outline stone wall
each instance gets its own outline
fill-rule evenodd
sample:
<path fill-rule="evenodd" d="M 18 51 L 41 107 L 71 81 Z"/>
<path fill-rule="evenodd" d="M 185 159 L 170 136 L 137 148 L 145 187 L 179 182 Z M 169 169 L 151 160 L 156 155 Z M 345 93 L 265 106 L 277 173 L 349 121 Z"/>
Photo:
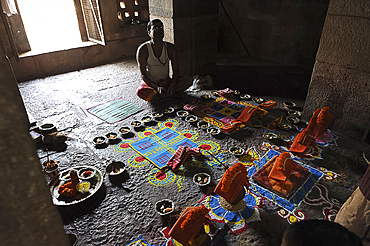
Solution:
<path fill-rule="evenodd" d="M 1 168 L 0 175 L 0 231 L 1 245 L 71 245 L 64 230 L 62 220 L 57 209 L 52 203 L 49 189 L 45 180 L 45 176 L 42 172 L 40 162 L 37 156 L 35 147 L 28 132 L 29 125 L 25 110 L 10 63 L 5 54 L 5 50 L 1 38 L 0 41 L 0 91 L 1 95 L 0 102 L 0 151 L 1 157 L 0 164 Z"/>
<path fill-rule="evenodd" d="M 325 18 L 329 0 L 320 1 L 300 0 L 302 1 L 280 0 L 246 0 L 244 1 L 234 0 L 223 1 L 224 7 L 241 38 L 239 38 L 227 17 L 223 8 L 220 8 L 220 19 L 218 45 L 218 51 L 222 53 L 231 53 L 245 55 L 249 52 L 252 57 L 282 64 L 294 67 L 308 68 L 312 69 L 320 38 L 322 28 Z M 245 49 L 241 40 L 243 41 L 248 51 Z"/>
<path fill-rule="evenodd" d="M 142 35 L 142 36 L 119 40 L 110 41 L 109 40 L 105 46 L 100 45 L 96 45 L 66 50 L 20 58 L 18 61 L 13 57 L 11 61 L 17 81 L 20 82 L 41 77 L 78 70 L 84 68 L 91 67 L 108 63 L 119 60 L 125 57 L 130 57 L 135 56 L 139 44 L 149 39 L 147 35 Z M 146 25 L 139 26 L 143 31 L 146 30 Z"/>
<path fill-rule="evenodd" d="M 151 19 L 159 18 L 163 21 L 165 28 L 165 40 L 174 43 L 177 49 L 178 57 L 182 75 L 200 75 L 211 74 L 214 72 L 217 58 L 217 44 L 218 26 L 219 8 L 218 1 L 214 0 L 195 0 L 183 1 L 161 0 L 149 0 L 149 11 L 151 15 Z"/>
<path fill-rule="evenodd" d="M 359 139 L 363 138 L 369 128 L 370 120 L 370 31 L 370 2 L 366 0 L 351 1 L 339 0 L 331 0 L 322 34 L 314 68 L 304 109 L 304 116 L 307 120 L 317 107 L 329 106 L 334 116 L 334 121 L 331 129 Z"/>
<path fill-rule="evenodd" d="M 9 54 L 10 59 L 16 78 L 18 82 L 32 79 L 76 70 L 116 61 L 125 57 L 130 57 L 135 56 L 138 46 L 143 42 L 149 39 L 146 30 L 146 23 L 131 25 L 127 25 L 121 26 L 117 18 L 117 5 L 116 1 L 100 1 L 100 5 L 104 34 L 106 42 L 106 46 L 98 45 L 94 45 L 55 52 L 33 56 L 22 57 L 18 60 Z M 3 40 L 7 41 L 2 20 L 0 18 L 0 33 Z M 142 0 L 142 8 L 147 8 L 147 1 Z"/>

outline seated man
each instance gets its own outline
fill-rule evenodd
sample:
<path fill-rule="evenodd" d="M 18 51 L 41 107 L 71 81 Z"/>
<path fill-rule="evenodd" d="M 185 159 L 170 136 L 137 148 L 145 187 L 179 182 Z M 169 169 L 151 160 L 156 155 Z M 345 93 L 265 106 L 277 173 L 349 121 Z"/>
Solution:
<path fill-rule="evenodd" d="M 151 40 L 146 42 L 139 46 L 137 53 L 137 60 L 143 82 L 137 90 L 137 95 L 148 102 L 157 100 L 161 98 L 169 97 L 173 97 L 189 88 L 192 84 L 192 78 L 188 76 L 179 78 L 179 70 L 176 51 L 174 44 L 163 41 L 164 36 L 163 23 L 158 19 L 154 19 L 148 23 L 147 30 Z M 172 78 L 170 78 L 170 68 L 169 63 L 171 60 L 172 74 Z"/>

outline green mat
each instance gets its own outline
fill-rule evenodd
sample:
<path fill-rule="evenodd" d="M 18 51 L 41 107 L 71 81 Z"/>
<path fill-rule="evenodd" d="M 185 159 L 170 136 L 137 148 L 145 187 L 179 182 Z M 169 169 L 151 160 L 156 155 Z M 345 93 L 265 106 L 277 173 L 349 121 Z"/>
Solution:
<path fill-rule="evenodd" d="M 143 110 L 142 108 L 135 104 L 131 102 L 127 101 L 122 98 L 120 98 L 100 104 L 87 109 L 88 112 L 104 121 L 108 123 L 115 123 L 124 119 L 134 114 Z"/>

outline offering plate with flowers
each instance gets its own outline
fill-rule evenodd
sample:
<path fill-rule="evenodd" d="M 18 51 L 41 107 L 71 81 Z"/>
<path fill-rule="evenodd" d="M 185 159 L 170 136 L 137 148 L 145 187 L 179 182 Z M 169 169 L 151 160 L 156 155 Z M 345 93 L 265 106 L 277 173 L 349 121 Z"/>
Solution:
<path fill-rule="evenodd" d="M 62 206 L 66 206 L 76 204 L 86 200 L 94 195 L 100 188 L 104 179 L 100 170 L 92 166 L 77 166 L 61 171 L 59 178 L 53 179 L 50 183 L 50 189 L 52 200 L 55 205 Z M 83 177 L 83 174 L 87 171 L 91 171 L 86 179 L 78 177 L 78 182 L 69 188 L 73 189 L 77 190 L 70 196 L 61 195 L 58 191 L 60 187 L 71 182 L 71 178 L 67 176 L 69 176 L 70 171 L 76 171 L 77 175 Z"/>

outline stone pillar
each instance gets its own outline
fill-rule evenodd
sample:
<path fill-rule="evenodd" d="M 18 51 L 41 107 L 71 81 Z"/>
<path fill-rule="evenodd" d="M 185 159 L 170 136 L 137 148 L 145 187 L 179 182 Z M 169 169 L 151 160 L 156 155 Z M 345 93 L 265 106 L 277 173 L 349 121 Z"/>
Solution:
<path fill-rule="evenodd" d="M 178 0 L 149 0 L 149 7 L 150 19 L 160 18 L 164 24 L 165 30 L 165 41 L 172 42 L 176 45 L 180 67 L 180 71 L 182 75 L 202 75 L 211 74 L 216 70 L 217 48 L 218 20 L 219 18 L 219 4 L 217 0 L 188 0 L 184 1 Z"/>
<path fill-rule="evenodd" d="M 329 6 L 326 19 L 324 25 L 308 92 L 304 108 L 303 119 L 309 119 L 317 107 L 329 106 L 334 117 L 331 129 L 358 139 L 364 138 L 370 123 L 370 22 L 370 2 L 367 0 L 349 1 L 343 0 L 331 0 Z"/>
<path fill-rule="evenodd" d="M 0 163 L 0 231 L 1 245 L 71 245 L 64 230 L 62 220 L 56 207 L 52 204 L 50 191 L 46 183 L 45 177 L 41 170 L 40 162 L 36 154 L 35 146 L 28 132 L 29 122 L 24 107 L 10 63 L 6 55 L 2 40 L 0 39 L 0 126 L 0 152 L 1 156 Z"/>

